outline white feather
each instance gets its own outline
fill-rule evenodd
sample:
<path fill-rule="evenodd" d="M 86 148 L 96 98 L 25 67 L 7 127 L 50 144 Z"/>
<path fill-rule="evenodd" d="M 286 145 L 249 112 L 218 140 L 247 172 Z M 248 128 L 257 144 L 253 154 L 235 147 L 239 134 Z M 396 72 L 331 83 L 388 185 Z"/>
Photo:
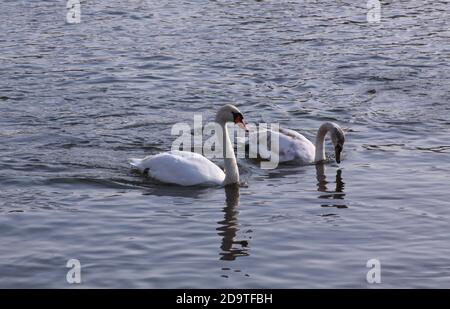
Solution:
<path fill-rule="evenodd" d="M 220 185 L 224 182 L 225 174 L 218 166 L 203 156 L 194 152 L 180 151 L 170 151 L 147 157 L 143 159 L 130 159 L 130 164 L 137 168 L 142 172 L 147 171 L 149 176 L 163 182 L 185 186 L 204 185 Z"/>
<path fill-rule="evenodd" d="M 279 163 L 290 162 L 300 164 L 309 164 L 314 163 L 315 151 L 315 146 L 307 139 L 302 135 L 292 130 L 280 128 L 279 132 L 270 130 L 267 131 L 267 137 L 269 154 L 273 157 L 276 153 L 270 142 L 274 138 L 278 138 L 279 142 Z M 269 160 L 270 158 L 267 156 L 262 155 L 261 149 L 256 148 L 256 145 L 253 144 L 249 146 L 250 155 L 255 156 L 255 149 L 258 149 L 258 155 L 263 159 Z M 250 137 L 248 141 L 257 140 L 254 138 Z"/>

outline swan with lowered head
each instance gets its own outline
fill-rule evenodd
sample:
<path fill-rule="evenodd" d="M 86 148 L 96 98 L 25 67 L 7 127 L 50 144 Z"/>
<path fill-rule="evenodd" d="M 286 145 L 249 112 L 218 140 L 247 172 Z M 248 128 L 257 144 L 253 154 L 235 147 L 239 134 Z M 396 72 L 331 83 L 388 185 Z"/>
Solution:
<path fill-rule="evenodd" d="M 267 130 L 267 136 L 270 141 L 273 134 L 278 136 L 273 136 L 279 139 L 279 149 L 278 154 L 280 163 L 285 162 L 293 163 L 301 165 L 312 164 L 322 162 L 326 160 L 324 143 L 326 134 L 329 133 L 334 147 L 336 163 L 340 163 L 341 159 L 341 154 L 345 140 L 345 136 L 343 130 L 336 123 L 330 122 L 326 122 L 320 126 L 316 136 L 315 145 L 301 134 L 293 130 L 280 128 L 279 131 Z M 263 159 L 269 159 L 262 156 L 258 154 Z M 249 140 L 257 140 L 253 139 L 249 138 Z M 272 153 L 275 150 L 271 149 Z"/>
<path fill-rule="evenodd" d="M 205 157 L 195 152 L 181 151 L 176 150 L 162 153 L 153 156 L 149 156 L 142 159 L 130 158 L 130 164 L 142 172 L 155 179 L 161 182 L 185 186 L 204 185 L 226 185 L 239 183 L 239 172 L 233 147 L 227 129 L 227 123 L 232 122 L 245 129 L 245 125 L 242 113 L 234 106 L 229 104 L 224 106 L 217 112 L 215 120 L 222 129 L 223 135 L 223 139 L 218 141 L 219 148 L 223 149 L 224 155 L 224 171 L 215 164 Z"/>

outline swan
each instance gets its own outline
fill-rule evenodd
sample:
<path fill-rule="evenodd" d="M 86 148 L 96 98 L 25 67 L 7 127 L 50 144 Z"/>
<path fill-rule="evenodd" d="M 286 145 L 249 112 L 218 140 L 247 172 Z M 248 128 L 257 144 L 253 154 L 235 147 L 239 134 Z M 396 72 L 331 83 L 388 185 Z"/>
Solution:
<path fill-rule="evenodd" d="M 325 137 L 329 132 L 333 143 L 335 152 L 335 158 L 337 163 L 341 163 L 341 154 L 345 140 L 345 136 L 343 131 L 337 123 L 329 122 L 325 122 L 319 128 L 316 136 L 315 145 L 301 134 L 293 130 L 280 128 L 279 131 L 267 130 L 267 137 L 270 142 L 272 133 L 277 136 L 279 140 L 279 163 L 285 162 L 294 163 L 300 165 L 312 164 L 322 162 L 326 160 L 324 143 Z M 256 155 L 263 159 L 269 159 L 258 153 Z M 251 150 L 257 147 L 250 147 L 250 154 L 256 154 Z M 255 141 L 258 139 L 249 137 L 249 141 Z M 272 153 L 275 151 L 271 149 Z"/>
<path fill-rule="evenodd" d="M 242 113 L 234 105 L 228 104 L 219 109 L 216 115 L 215 121 L 222 127 L 223 139 L 218 141 L 218 147 L 224 151 L 224 171 L 219 167 L 204 156 L 194 152 L 174 150 L 147 157 L 142 159 L 130 158 L 129 163 L 143 173 L 162 182 L 184 186 L 207 185 L 219 185 L 223 186 L 239 183 L 239 172 L 233 147 L 226 127 L 228 122 L 233 122 L 242 128 L 246 129 Z"/>

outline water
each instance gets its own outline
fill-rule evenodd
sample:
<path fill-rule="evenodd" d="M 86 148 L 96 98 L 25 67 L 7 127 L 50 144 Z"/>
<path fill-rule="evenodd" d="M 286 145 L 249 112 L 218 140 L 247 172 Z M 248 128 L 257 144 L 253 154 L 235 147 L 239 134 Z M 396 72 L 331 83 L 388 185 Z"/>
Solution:
<path fill-rule="evenodd" d="M 82 287 L 203 288 L 442 287 L 450 288 L 449 198 L 450 164 L 450 92 L 449 1 L 382 1 L 381 24 L 368 24 L 365 1 L 124 1 L 82 1 L 81 24 L 65 24 L 65 1 L 2 1 L 0 13 L 0 155 L 0 287 L 74 287 L 66 282 L 67 260 L 74 258 L 81 262 Z M 239 188 L 184 188 L 163 185 L 144 179 L 129 168 L 126 159 L 167 151 L 175 137 L 169 133 L 173 124 L 181 121 L 192 123 L 194 113 L 201 113 L 205 121 L 211 121 L 217 108 L 226 103 L 236 103 L 250 122 L 277 122 L 312 139 L 320 123 L 331 119 L 348 131 L 342 164 L 330 163 L 325 166 L 284 167 L 274 170 L 261 170 L 251 160 L 238 160 L 244 184 Z M 366 262 L 374 257 L 381 262 L 382 284 L 372 286 L 366 282 Z"/>

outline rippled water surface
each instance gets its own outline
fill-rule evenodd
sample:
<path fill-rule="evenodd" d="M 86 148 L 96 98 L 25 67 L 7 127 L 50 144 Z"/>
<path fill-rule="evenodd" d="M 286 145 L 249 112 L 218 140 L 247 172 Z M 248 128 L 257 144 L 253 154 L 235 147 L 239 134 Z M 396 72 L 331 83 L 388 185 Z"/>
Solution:
<path fill-rule="evenodd" d="M 73 257 L 82 262 L 82 287 L 229 288 L 375 287 L 366 282 L 367 260 L 375 258 L 381 261 L 382 283 L 376 287 L 450 287 L 450 104 L 450 1 L 382 1 L 381 24 L 369 24 L 366 19 L 366 1 L 196 1 L 140 0 L 81 1 L 81 24 L 65 24 L 65 1 L 1 1 L 0 18 L 0 287 L 72 287 L 66 281 L 66 262 Z M 192 123 L 194 113 L 201 113 L 205 121 L 211 121 L 217 108 L 227 103 L 237 104 L 249 122 L 277 122 L 312 139 L 323 121 L 337 121 L 347 132 L 343 163 L 301 167 L 283 166 L 275 170 L 261 170 L 257 164 L 240 158 L 241 188 L 186 188 L 162 185 L 142 177 L 130 169 L 126 159 L 169 150 L 175 137 L 170 134 L 172 125 L 180 121 Z"/>

